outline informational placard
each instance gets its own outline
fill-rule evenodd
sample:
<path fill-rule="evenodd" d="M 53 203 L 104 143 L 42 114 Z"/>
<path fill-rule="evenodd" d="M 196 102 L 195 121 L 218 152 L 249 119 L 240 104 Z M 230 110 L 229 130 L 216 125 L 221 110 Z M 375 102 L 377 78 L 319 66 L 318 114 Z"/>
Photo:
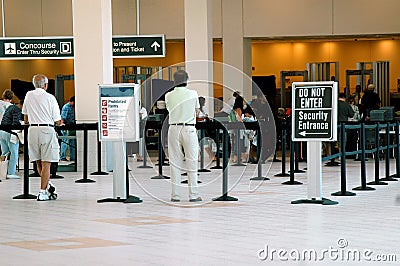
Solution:
<path fill-rule="evenodd" d="M 337 137 L 337 83 L 329 81 L 330 82 L 293 82 L 292 87 L 292 141 L 298 141 L 316 140 L 323 141 L 335 141 Z"/>
<path fill-rule="evenodd" d="M 165 57 L 165 39 L 164 35 L 138 35 L 136 36 L 117 36 L 113 37 L 113 55 L 115 58 L 122 57 Z"/>
<path fill-rule="evenodd" d="M 0 38 L 0 59 L 33 59 L 52 58 L 57 59 L 74 58 L 73 37 L 51 37 L 47 38 L 34 37 L 30 38 Z"/>
<path fill-rule="evenodd" d="M 132 142 L 139 141 L 139 110 L 140 88 L 140 84 L 128 83 L 122 83 L 124 84 L 99 85 L 99 129 L 100 133 L 99 135 L 100 141 L 117 141 Z"/>

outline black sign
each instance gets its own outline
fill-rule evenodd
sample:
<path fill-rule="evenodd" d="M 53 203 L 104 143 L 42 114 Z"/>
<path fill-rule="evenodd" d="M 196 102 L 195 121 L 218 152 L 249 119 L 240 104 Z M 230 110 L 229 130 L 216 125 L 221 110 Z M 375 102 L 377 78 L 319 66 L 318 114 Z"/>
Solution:
<path fill-rule="evenodd" d="M 113 37 L 113 56 L 116 57 L 165 57 L 165 40 L 164 35 L 138 35 L 140 36 Z"/>
<path fill-rule="evenodd" d="M 74 54 L 73 45 L 73 38 L 22 38 L 16 39 L 8 38 L 0 39 L 0 58 L 21 59 L 29 59 L 33 58 L 37 59 L 44 58 L 73 58 Z"/>
<path fill-rule="evenodd" d="M 317 83 L 313 82 L 308 83 L 302 82 L 304 83 L 293 83 L 293 96 L 292 103 L 293 109 L 292 116 L 292 139 L 295 140 L 315 140 L 314 139 L 327 141 L 336 140 L 336 130 L 337 116 L 336 112 L 337 100 L 337 86 L 335 82 L 321 82 Z"/>

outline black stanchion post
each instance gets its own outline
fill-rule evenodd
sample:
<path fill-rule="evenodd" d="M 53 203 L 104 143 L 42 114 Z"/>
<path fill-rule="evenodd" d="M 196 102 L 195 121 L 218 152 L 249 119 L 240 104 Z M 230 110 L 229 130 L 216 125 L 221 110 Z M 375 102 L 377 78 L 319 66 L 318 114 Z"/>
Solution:
<path fill-rule="evenodd" d="M 385 178 L 380 179 L 383 181 L 398 181 L 398 180 L 390 176 L 390 122 L 387 122 L 386 127 L 386 131 L 385 138 L 386 142 L 385 157 Z"/>
<path fill-rule="evenodd" d="M 366 191 L 370 191 L 375 190 L 375 188 L 369 187 L 367 186 L 366 177 L 366 172 L 365 153 L 365 148 L 366 144 L 365 135 L 365 124 L 363 123 L 361 123 L 360 135 L 361 153 L 361 186 L 353 188 L 353 190 Z"/>
<path fill-rule="evenodd" d="M 282 169 L 281 173 L 273 175 L 275 176 L 282 177 L 286 177 L 290 175 L 287 173 L 286 172 L 286 138 L 287 140 L 286 132 L 287 134 L 286 127 L 286 122 L 282 122 L 283 127 L 282 128 L 282 152 L 281 169 Z"/>
<path fill-rule="evenodd" d="M 400 146 L 399 125 L 399 121 L 396 117 L 395 132 L 395 137 L 396 143 L 395 150 L 396 170 L 396 174 L 394 174 L 390 177 L 396 178 L 400 178 Z"/>
<path fill-rule="evenodd" d="M 101 158 L 102 149 L 101 147 L 102 145 L 100 141 L 99 135 L 99 131 L 97 127 L 97 170 L 96 172 L 92 172 L 91 175 L 108 175 L 108 173 L 101 171 L 101 164 L 102 156 Z"/>
<path fill-rule="evenodd" d="M 300 170 L 299 168 L 300 152 L 300 142 L 296 142 L 294 143 L 295 147 L 295 164 L 294 173 L 305 173 L 305 171 L 304 170 Z"/>
<path fill-rule="evenodd" d="M 170 179 L 170 177 L 163 175 L 163 168 L 162 170 L 164 160 L 163 157 L 162 137 L 162 124 L 159 129 L 158 142 L 158 175 L 151 177 L 151 179 Z"/>
<path fill-rule="evenodd" d="M 228 196 L 228 159 L 229 161 L 228 152 L 228 139 L 229 141 L 228 133 L 226 128 L 224 128 L 223 131 L 223 167 L 222 171 L 223 171 L 222 196 L 215 198 L 211 199 L 214 201 L 238 201 L 238 199 L 230 196 Z"/>
<path fill-rule="evenodd" d="M 142 143 L 143 157 L 143 165 L 136 167 L 139 168 L 152 168 L 152 167 L 147 165 L 147 153 L 146 138 L 146 134 L 145 121 L 147 120 L 142 120 L 141 122 L 143 126 L 142 125 L 143 131 L 143 139 Z"/>
<path fill-rule="evenodd" d="M 201 138 L 200 147 L 200 170 L 199 168 L 198 172 L 211 172 L 211 170 L 205 169 L 204 166 L 204 144 L 203 140 L 205 136 L 205 134 L 204 129 L 200 129 L 200 140 Z"/>
<path fill-rule="evenodd" d="M 13 199 L 35 199 L 38 197 L 29 193 L 29 165 L 28 146 L 28 126 L 24 126 L 23 131 L 24 129 L 24 144 L 23 148 L 24 152 L 24 168 L 23 193 L 24 194 L 13 197 Z"/>
<path fill-rule="evenodd" d="M 337 192 L 333 193 L 330 194 L 333 196 L 354 196 L 357 194 L 346 190 L 346 148 L 345 150 L 346 145 L 345 140 L 346 139 L 345 134 L 346 134 L 345 129 L 345 123 L 341 122 L 340 125 L 340 138 L 341 148 L 340 146 L 341 152 L 341 190 Z"/>
<path fill-rule="evenodd" d="M 92 183 L 97 181 L 92 180 L 87 178 L 88 174 L 88 130 L 87 126 L 83 124 L 83 131 L 84 135 L 83 142 L 83 179 L 76 180 L 75 183 Z"/>
<path fill-rule="evenodd" d="M 294 177 L 294 141 L 291 140 L 291 138 L 289 139 L 290 145 L 290 169 L 289 174 L 290 178 L 289 181 L 284 182 L 281 184 L 288 185 L 299 185 L 304 184 L 300 182 L 295 180 Z"/>
<path fill-rule="evenodd" d="M 213 169 L 222 169 L 221 165 L 220 164 L 220 156 L 221 158 L 220 153 L 220 129 L 216 129 L 216 150 L 217 148 L 216 155 L 216 166 L 210 168 Z"/>
<path fill-rule="evenodd" d="M 380 138 L 379 134 L 380 130 L 379 123 L 376 123 L 375 132 L 375 140 L 376 146 L 374 162 L 375 163 L 374 167 L 375 173 L 375 177 L 374 181 L 368 183 L 368 185 L 387 185 L 388 183 L 380 181 L 379 174 L 379 163 L 380 157 L 379 159 L 380 147 Z"/>
<path fill-rule="evenodd" d="M 237 161 L 234 165 L 233 163 L 232 166 L 244 166 L 246 165 L 242 163 L 241 158 L 242 148 L 243 150 L 242 143 L 240 137 L 240 129 L 235 129 L 235 144 L 237 151 Z"/>
<path fill-rule="evenodd" d="M 266 180 L 270 180 L 269 178 L 265 177 L 262 176 L 262 155 L 262 140 L 261 131 L 261 127 L 259 127 L 257 131 L 257 164 L 258 176 L 250 179 L 251 180 L 260 180 L 264 181 Z"/>

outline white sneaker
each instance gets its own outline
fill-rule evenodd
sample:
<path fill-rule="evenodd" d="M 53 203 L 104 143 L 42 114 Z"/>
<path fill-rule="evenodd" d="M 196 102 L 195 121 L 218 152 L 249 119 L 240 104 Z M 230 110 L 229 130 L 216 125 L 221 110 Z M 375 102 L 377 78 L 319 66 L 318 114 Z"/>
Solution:
<path fill-rule="evenodd" d="M 47 191 L 41 192 L 43 191 L 40 191 L 37 197 L 37 201 L 47 201 L 49 200 L 49 196 Z"/>
<path fill-rule="evenodd" d="M 20 179 L 20 176 L 16 175 L 7 175 L 6 179 Z"/>
<path fill-rule="evenodd" d="M 58 196 L 56 192 L 56 189 L 54 185 L 49 181 L 46 191 L 47 191 L 49 199 L 52 200 L 56 200 Z"/>

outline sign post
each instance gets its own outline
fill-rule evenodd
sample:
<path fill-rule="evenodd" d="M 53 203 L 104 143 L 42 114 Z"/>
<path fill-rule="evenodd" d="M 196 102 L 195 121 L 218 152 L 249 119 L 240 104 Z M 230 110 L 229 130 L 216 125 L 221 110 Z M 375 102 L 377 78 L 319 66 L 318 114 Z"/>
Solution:
<path fill-rule="evenodd" d="M 143 201 L 137 197 L 129 195 L 129 178 L 127 169 L 126 146 L 126 142 L 133 142 L 139 140 L 139 111 L 140 85 L 129 83 L 125 84 L 99 85 L 99 137 L 100 141 L 108 141 L 112 142 L 114 155 L 113 162 L 113 198 L 102 199 L 97 201 L 99 203 L 110 202 L 139 203 Z"/>
<path fill-rule="evenodd" d="M 307 158 L 308 180 L 308 198 L 290 202 L 293 204 L 306 203 L 311 203 L 327 205 L 333 205 L 339 203 L 322 197 L 322 174 L 321 145 L 322 141 L 335 141 L 337 137 L 337 99 L 338 95 L 336 82 L 294 82 L 292 85 L 292 141 L 307 141 Z"/>

